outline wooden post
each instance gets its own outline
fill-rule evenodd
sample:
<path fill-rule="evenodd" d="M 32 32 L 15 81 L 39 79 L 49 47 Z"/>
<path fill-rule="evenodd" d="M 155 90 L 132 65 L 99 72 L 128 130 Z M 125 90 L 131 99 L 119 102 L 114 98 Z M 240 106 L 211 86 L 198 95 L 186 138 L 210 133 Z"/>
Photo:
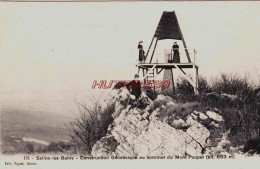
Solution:
<path fill-rule="evenodd" d="M 151 47 L 154 40 L 154 35 L 153 37 L 149 47 L 145 57 L 145 62 L 147 58 Z"/>
<path fill-rule="evenodd" d="M 196 88 L 195 95 L 198 95 L 199 94 L 198 89 L 199 76 L 198 75 L 198 68 L 199 67 L 195 66 L 196 72 L 196 77 L 195 84 Z"/>
<path fill-rule="evenodd" d="M 174 11 L 174 15 L 175 15 L 178 27 L 181 37 L 183 44 L 186 54 L 187 58 L 189 63 L 191 63 L 191 61 L 187 48 L 184 38 L 179 25 L 177 17 Z"/>
<path fill-rule="evenodd" d="M 145 77 L 144 68 L 142 69 L 143 75 L 143 77 Z M 145 80 L 144 78 L 144 82 L 145 84 Z"/>
<path fill-rule="evenodd" d="M 197 91 L 196 84 L 196 69 L 195 65 L 193 65 L 192 70 L 193 74 L 192 72 L 192 80 L 195 82 L 193 84 L 194 94 L 196 94 L 196 89 Z"/>
<path fill-rule="evenodd" d="M 175 91 L 175 87 L 176 85 L 174 81 L 173 71 L 172 67 L 171 69 L 172 81 L 173 85 L 172 83 L 173 89 L 173 94 L 177 93 Z"/>
<path fill-rule="evenodd" d="M 150 62 L 151 64 L 151 60 L 152 61 L 155 50 L 156 46 L 157 46 L 158 38 L 156 38 L 155 46 L 154 47 L 153 52 L 151 56 Z"/>
<path fill-rule="evenodd" d="M 173 63 L 173 49 L 171 49 L 171 57 L 170 60 L 171 58 L 171 63 Z"/>
<path fill-rule="evenodd" d="M 147 59 L 150 49 L 152 45 L 153 41 L 155 37 L 156 32 L 158 28 L 158 27 L 163 15 L 161 15 L 160 19 L 157 25 L 157 27 L 154 34 L 151 42 L 148 50 L 146 55 L 146 59 Z M 156 43 L 157 45 L 157 40 Z M 145 61 L 146 61 L 146 60 L 145 59 Z"/>

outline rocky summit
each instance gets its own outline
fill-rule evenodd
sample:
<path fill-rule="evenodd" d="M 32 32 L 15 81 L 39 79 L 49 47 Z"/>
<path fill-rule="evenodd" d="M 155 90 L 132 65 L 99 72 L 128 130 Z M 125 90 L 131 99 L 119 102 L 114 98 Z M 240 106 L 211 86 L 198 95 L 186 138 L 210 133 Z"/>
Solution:
<path fill-rule="evenodd" d="M 196 102 L 182 103 L 178 103 L 168 96 L 162 95 L 158 95 L 156 99 L 152 100 L 143 92 L 142 93 L 138 100 L 125 89 L 121 89 L 117 90 L 113 90 L 102 103 L 102 109 L 106 109 L 110 105 L 114 104 L 115 110 L 112 115 L 114 121 L 109 125 L 107 135 L 98 140 L 93 147 L 91 155 L 96 156 L 141 156 L 186 155 L 197 156 L 205 154 L 217 154 L 226 153 L 228 148 L 230 147 L 230 143 L 227 139 L 226 134 L 223 129 L 223 118 L 218 110 L 213 111 L 205 110 L 203 113 L 195 109 L 200 105 Z"/>

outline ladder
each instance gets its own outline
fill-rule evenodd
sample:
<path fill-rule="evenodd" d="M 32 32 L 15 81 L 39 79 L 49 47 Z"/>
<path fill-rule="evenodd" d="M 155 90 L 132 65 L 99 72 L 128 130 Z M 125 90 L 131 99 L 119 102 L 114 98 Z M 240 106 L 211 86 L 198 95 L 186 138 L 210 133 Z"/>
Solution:
<path fill-rule="evenodd" d="M 144 77 L 141 79 L 145 81 L 145 86 L 150 87 L 154 86 L 153 87 L 155 91 L 155 79 L 154 81 L 155 75 L 155 70 L 156 64 L 154 64 L 152 68 L 148 68 L 146 73 Z"/>
<path fill-rule="evenodd" d="M 155 92 L 155 78 L 154 80 L 155 76 L 155 69 L 149 69 L 148 67 L 148 73 L 149 71 L 147 78 L 146 77 L 146 82 L 145 87 L 146 85 L 149 89 L 150 87 L 154 89 Z"/>

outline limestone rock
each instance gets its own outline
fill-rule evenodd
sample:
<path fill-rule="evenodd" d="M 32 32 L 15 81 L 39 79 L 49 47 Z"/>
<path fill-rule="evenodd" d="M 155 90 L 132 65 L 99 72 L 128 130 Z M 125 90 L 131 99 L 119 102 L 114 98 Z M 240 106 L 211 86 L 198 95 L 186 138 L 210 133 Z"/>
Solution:
<path fill-rule="evenodd" d="M 116 108 L 112 116 L 114 119 L 113 123 L 109 126 L 109 134 L 97 141 L 93 148 L 92 153 L 93 156 L 112 156 L 110 155 L 122 156 L 129 155 L 127 156 L 166 155 L 200 155 L 214 150 L 207 148 L 210 144 L 211 131 L 205 126 L 202 124 L 209 124 L 214 122 L 213 126 L 219 126 L 223 120 L 222 116 L 217 113 L 208 110 L 206 113 L 195 111 L 187 112 L 180 117 L 180 113 L 181 109 L 175 109 L 175 107 L 182 107 L 168 96 L 160 95 L 153 101 L 147 97 L 143 92 L 137 101 L 132 101 L 133 98 L 127 90 L 121 89 L 113 92 L 105 101 L 103 108 L 110 104 L 115 104 Z"/>

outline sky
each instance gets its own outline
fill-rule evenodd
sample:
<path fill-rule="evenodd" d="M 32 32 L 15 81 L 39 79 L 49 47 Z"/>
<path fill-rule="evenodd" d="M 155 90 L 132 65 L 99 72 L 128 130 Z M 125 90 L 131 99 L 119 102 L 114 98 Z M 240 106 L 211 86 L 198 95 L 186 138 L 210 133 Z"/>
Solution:
<path fill-rule="evenodd" d="M 69 115 L 75 110 L 75 99 L 84 102 L 104 91 L 90 89 L 94 80 L 119 80 L 132 79 L 137 70 L 135 66 L 138 55 L 137 44 L 139 40 L 144 40 L 144 50 L 148 48 L 159 20 L 163 11 L 175 11 L 185 40 L 191 53 L 195 48 L 198 54 L 197 59 L 200 74 L 211 78 L 217 76 L 220 72 L 237 74 L 242 76 L 246 74 L 251 80 L 260 82 L 256 75 L 260 74 L 260 52 L 259 48 L 260 40 L 260 2 L 145 2 L 71 3 L 5 3 L 1 2 L 1 40 L 0 77 L 2 107 L 39 111 L 44 111 Z M 158 49 L 156 56 L 160 57 L 164 50 L 170 47 L 173 41 L 166 40 L 158 43 Z M 181 61 L 186 62 L 185 56 L 181 54 Z"/>

